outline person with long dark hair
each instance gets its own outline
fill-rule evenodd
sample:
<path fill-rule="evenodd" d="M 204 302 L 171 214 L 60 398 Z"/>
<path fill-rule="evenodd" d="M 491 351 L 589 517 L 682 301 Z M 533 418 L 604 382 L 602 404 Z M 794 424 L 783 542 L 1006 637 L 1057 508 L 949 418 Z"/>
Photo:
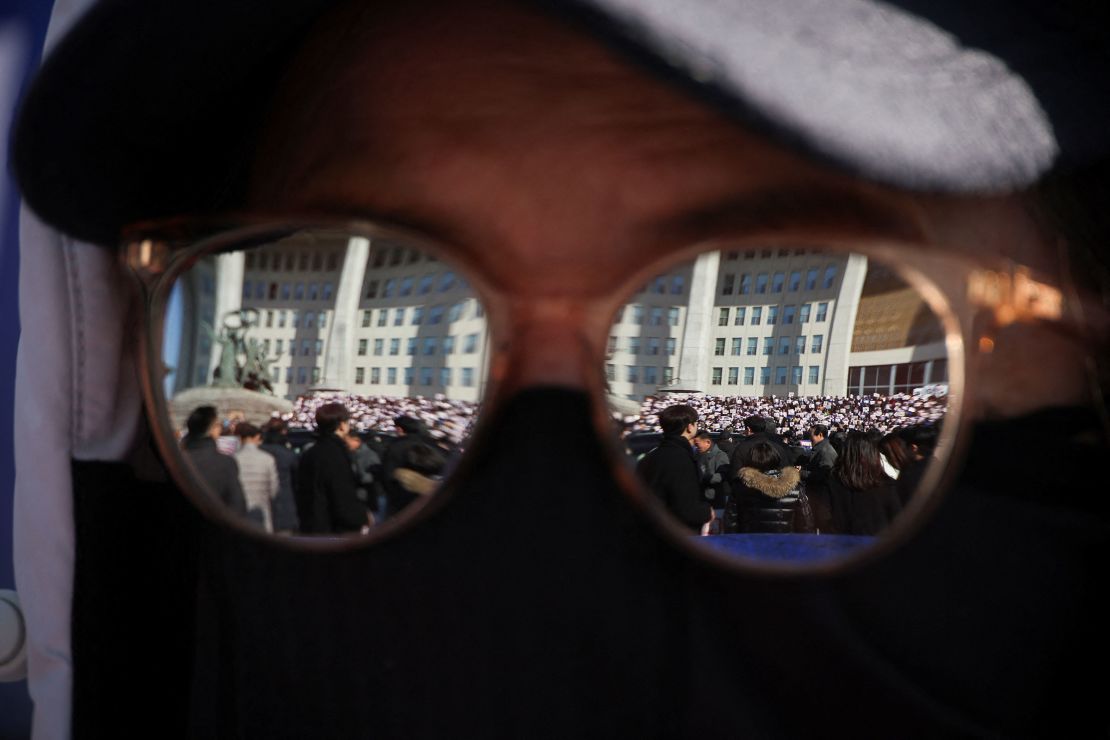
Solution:
<path fill-rule="evenodd" d="M 846 436 L 832 473 L 828 478 L 833 529 L 838 533 L 857 535 L 876 535 L 888 526 L 903 507 L 897 493 L 895 480 L 885 473 L 878 447 L 867 433 L 851 430 Z"/>

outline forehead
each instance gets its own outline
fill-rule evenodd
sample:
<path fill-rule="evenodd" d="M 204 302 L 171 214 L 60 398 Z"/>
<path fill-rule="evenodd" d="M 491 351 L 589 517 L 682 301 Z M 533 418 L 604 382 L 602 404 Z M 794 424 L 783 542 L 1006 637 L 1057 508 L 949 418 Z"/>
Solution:
<path fill-rule="evenodd" d="M 448 3 L 371 9 L 349 4 L 322 20 L 291 63 L 268 120 L 252 176 L 251 205 L 261 209 L 341 210 L 381 217 L 428 231 L 451 243 L 503 285 L 527 278 L 531 292 L 600 294 L 628 276 L 631 265 L 647 265 L 698 239 L 724 234 L 768 240 L 894 239 L 1010 253 L 1040 250 L 1034 231 L 1013 199 L 967 200 L 912 197 L 860 181 L 806 160 L 648 74 L 574 28 L 514 4 L 491 2 L 464 9 Z"/>

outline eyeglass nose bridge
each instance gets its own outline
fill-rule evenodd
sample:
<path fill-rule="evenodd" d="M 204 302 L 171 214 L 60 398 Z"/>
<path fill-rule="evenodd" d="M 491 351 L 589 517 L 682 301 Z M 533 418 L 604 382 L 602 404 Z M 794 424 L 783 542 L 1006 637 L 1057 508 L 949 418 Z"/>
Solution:
<path fill-rule="evenodd" d="M 506 392 L 514 392 L 533 386 L 554 386 L 581 389 L 591 389 L 599 383 L 601 346 L 598 341 L 604 330 L 601 325 L 610 318 L 606 307 L 595 301 L 564 297 L 533 297 L 513 300 L 506 308 L 505 338 L 493 355 L 490 369 L 491 377 Z"/>

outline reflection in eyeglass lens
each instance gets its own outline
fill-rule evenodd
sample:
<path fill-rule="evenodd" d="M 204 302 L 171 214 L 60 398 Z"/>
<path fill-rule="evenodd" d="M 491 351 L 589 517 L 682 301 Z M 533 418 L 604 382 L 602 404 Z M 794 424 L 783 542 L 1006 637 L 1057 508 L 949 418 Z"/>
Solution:
<path fill-rule="evenodd" d="M 738 558 L 805 562 L 846 556 L 874 542 L 919 493 L 918 484 L 932 460 L 949 393 L 947 352 L 942 324 L 919 293 L 892 269 L 865 256 L 803 248 L 708 252 L 649 281 L 619 313 L 609 335 L 606 370 L 611 406 L 639 478 L 680 524 L 706 544 Z"/>
<path fill-rule="evenodd" d="M 488 345 L 484 309 L 461 274 L 434 256 L 402 243 L 308 230 L 259 246 L 200 257 L 175 281 L 166 310 L 163 338 L 164 390 L 184 458 L 231 513 L 270 532 L 329 535 L 363 533 L 432 494 L 460 454 L 475 420 L 487 373 Z"/>

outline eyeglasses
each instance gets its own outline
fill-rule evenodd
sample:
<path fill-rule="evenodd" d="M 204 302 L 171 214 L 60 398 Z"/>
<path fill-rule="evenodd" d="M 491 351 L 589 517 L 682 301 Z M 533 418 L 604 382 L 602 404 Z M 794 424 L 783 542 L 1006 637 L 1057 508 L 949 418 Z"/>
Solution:
<path fill-rule="evenodd" d="M 988 266 L 953 254 L 889 242 L 770 245 L 727 236 L 687 246 L 658 262 L 630 269 L 628 282 L 595 301 L 531 295 L 493 280 L 466 251 L 410 229 L 362 220 L 251 218 L 140 224 L 125 234 L 124 260 L 135 276 L 147 310 L 138 345 L 144 396 L 159 451 L 176 482 L 205 514 L 255 537 L 269 537 L 293 547 L 326 550 L 368 546 L 418 527 L 431 502 L 447 499 L 472 447 L 496 444 L 495 432 L 478 424 L 522 388 L 549 383 L 583 387 L 593 399 L 596 436 L 610 457 L 615 484 L 664 534 L 699 558 L 775 572 L 834 570 L 885 552 L 923 525 L 950 477 L 965 441 L 976 354 L 991 352 L 994 332 L 1013 323 L 1042 322 L 1082 334 L 1063 291 L 1024 267 L 1001 263 Z M 660 483 L 647 479 L 665 407 L 697 406 L 712 443 L 699 461 L 690 454 L 705 526 L 683 525 Z M 314 438 L 318 453 L 300 453 L 302 481 L 273 481 L 279 465 L 253 449 L 264 429 L 279 448 L 305 447 L 318 419 L 328 431 Z M 728 444 L 721 429 L 751 427 L 727 466 L 714 469 L 704 456 Z M 833 467 L 814 450 L 837 430 L 881 433 L 848 436 Z M 869 476 L 895 508 L 866 525 L 860 523 L 886 504 L 848 505 L 863 499 Z M 341 440 L 355 468 L 320 462 L 349 424 L 362 435 Z M 935 449 L 909 442 L 924 427 L 935 432 Z M 752 417 L 772 417 L 779 428 L 761 437 Z M 334 511 L 312 515 L 313 494 L 328 500 Z M 793 527 L 807 504 L 814 523 Z M 220 461 L 237 448 L 237 466 Z M 321 492 L 339 478 L 341 491 Z M 807 440 L 814 424 L 826 433 Z"/>

